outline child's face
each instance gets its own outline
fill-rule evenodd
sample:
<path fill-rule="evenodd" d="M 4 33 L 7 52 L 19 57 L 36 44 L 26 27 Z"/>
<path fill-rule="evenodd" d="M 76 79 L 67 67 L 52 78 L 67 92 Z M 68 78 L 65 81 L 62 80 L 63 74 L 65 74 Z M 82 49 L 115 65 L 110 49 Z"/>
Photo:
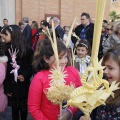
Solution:
<path fill-rule="evenodd" d="M 106 68 L 105 68 L 104 72 L 108 80 L 108 81 L 110 84 L 114 81 L 120 81 L 120 77 L 119 73 L 120 75 L 119 65 L 111 58 L 109 59 L 105 62 L 105 64 Z"/>
<path fill-rule="evenodd" d="M 2 35 L 3 40 L 4 39 L 6 43 L 9 43 L 11 40 L 11 36 L 9 32 L 7 31 L 6 30 L 7 35 L 3 34 Z"/>
<path fill-rule="evenodd" d="M 85 48 L 87 47 L 77 47 L 76 51 L 77 55 L 79 58 L 83 58 L 86 57 L 86 56 L 88 52 L 89 51 Z"/>
<path fill-rule="evenodd" d="M 61 52 L 59 55 L 59 67 L 60 65 L 63 70 L 67 64 L 68 60 L 67 55 L 67 53 Z M 45 59 L 45 61 L 49 64 L 50 68 L 56 67 L 57 65 L 56 60 L 54 56 L 51 56 L 49 60 L 46 61 Z"/>

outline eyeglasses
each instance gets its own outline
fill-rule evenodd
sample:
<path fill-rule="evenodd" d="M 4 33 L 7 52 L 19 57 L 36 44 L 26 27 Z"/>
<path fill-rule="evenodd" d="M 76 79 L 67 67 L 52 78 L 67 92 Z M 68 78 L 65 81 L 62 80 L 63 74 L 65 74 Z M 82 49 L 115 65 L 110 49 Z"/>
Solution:
<path fill-rule="evenodd" d="M 113 30 L 108 28 L 105 30 L 108 30 L 106 31 Z"/>

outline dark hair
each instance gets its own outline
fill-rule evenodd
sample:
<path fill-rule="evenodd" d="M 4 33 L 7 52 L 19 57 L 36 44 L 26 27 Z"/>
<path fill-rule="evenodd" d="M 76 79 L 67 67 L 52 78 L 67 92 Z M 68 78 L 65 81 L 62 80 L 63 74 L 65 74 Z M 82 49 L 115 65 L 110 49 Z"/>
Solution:
<path fill-rule="evenodd" d="M 24 23 L 23 21 L 19 21 L 18 25 L 20 26 L 25 24 Z"/>
<path fill-rule="evenodd" d="M 103 20 L 104 23 L 108 23 L 108 21 L 107 20 Z"/>
<path fill-rule="evenodd" d="M 15 49 L 19 50 L 18 54 L 20 58 L 24 56 L 23 55 L 27 54 L 26 53 L 26 48 L 25 47 L 26 43 L 25 45 L 25 40 L 21 33 L 19 26 L 15 25 L 10 25 L 8 26 L 3 28 L 1 32 L 3 34 L 7 35 L 7 34 L 6 30 L 7 31 L 10 33 L 11 37 L 11 42 L 10 42 L 14 51 Z"/>
<path fill-rule="evenodd" d="M 5 44 L 2 40 L 1 35 L 0 38 L 0 56 L 4 56 L 5 54 Z"/>
<path fill-rule="evenodd" d="M 8 19 L 4 18 L 3 21 L 6 20 L 7 20 L 8 23 Z"/>
<path fill-rule="evenodd" d="M 88 55 L 92 54 L 91 53 L 91 47 L 88 41 L 86 40 L 82 40 L 77 44 L 76 48 L 77 50 L 77 47 L 86 47 L 86 48 L 88 51 Z"/>
<path fill-rule="evenodd" d="M 49 27 L 49 23 L 48 22 L 44 20 L 45 21 L 41 21 L 41 25 L 44 25 L 45 27 Z"/>
<path fill-rule="evenodd" d="M 2 28 L 0 25 L 0 33 L 2 29 Z"/>
<path fill-rule="evenodd" d="M 81 18 L 83 16 L 87 16 L 85 17 L 90 19 L 90 15 L 88 13 L 84 12 L 81 14 Z"/>
<path fill-rule="evenodd" d="M 33 65 L 33 69 L 36 73 L 37 72 L 40 70 L 48 70 L 49 69 L 49 65 L 45 62 L 43 58 L 44 56 L 48 59 L 52 56 L 54 55 L 53 49 L 51 43 L 49 39 L 45 38 L 46 39 L 37 42 L 37 44 L 34 55 Z M 58 39 L 57 41 L 57 45 L 58 53 L 59 54 L 62 52 L 66 53 L 67 52 L 67 48 L 66 47 L 62 41 Z"/>
<path fill-rule="evenodd" d="M 66 26 L 63 26 L 63 30 L 65 31 Z"/>
<path fill-rule="evenodd" d="M 41 20 L 40 23 L 40 25 L 44 22 L 47 20 Z"/>

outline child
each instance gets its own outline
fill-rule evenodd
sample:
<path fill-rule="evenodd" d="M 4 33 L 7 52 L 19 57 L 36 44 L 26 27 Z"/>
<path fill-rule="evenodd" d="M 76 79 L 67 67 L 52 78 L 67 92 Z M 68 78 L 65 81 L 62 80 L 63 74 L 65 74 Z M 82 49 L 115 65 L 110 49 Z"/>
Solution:
<path fill-rule="evenodd" d="M 68 34 L 70 30 L 70 26 L 66 26 L 65 31 L 65 33 L 63 37 L 63 42 L 66 43 L 68 36 Z M 73 48 L 74 46 L 73 41 L 72 43 L 71 37 L 68 45 L 68 48 Z"/>
<path fill-rule="evenodd" d="M 51 74 L 50 70 L 54 67 L 56 67 L 56 61 L 54 55 L 52 46 L 50 40 L 46 39 L 41 41 L 39 42 L 41 42 L 39 51 L 38 51 L 34 57 L 33 66 L 33 67 L 36 73 L 37 72 L 33 79 L 31 84 L 30 86 L 28 100 L 28 105 L 29 111 L 34 120 L 58 120 L 58 117 L 60 113 L 60 109 L 59 106 L 53 104 L 46 96 L 45 92 L 50 86 L 50 78 L 47 77 Z M 80 76 L 79 75 L 77 70 L 71 66 L 66 66 L 68 61 L 67 56 L 67 49 L 63 42 L 61 40 L 57 40 L 57 44 L 59 57 L 59 64 L 62 68 L 62 69 L 68 73 L 65 74 L 68 74 L 67 78 L 65 78 L 66 84 L 69 85 L 72 83 L 76 86 L 75 87 L 81 86 Z M 64 114 L 62 120 L 69 120 L 71 114 L 75 112 L 76 109 L 72 108 L 69 108 Z"/>
<path fill-rule="evenodd" d="M 12 116 L 13 120 L 19 120 L 21 116 L 21 120 L 26 120 L 27 116 L 27 103 L 28 91 L 30 83 L 30 79 L 32 75 L 32 65 L 31 67 L 33 51 L 32 50 L 29 46 L 25 44 L 25 41 L 23 37 L 22 36 L 20 29 L 17 25 L 12 25 L 5 27 L 2 31 L 2 36 L 6 43 L 6 54 L 8 58 L 7 70 L 6 77 L 4 83 L 4 89 L 5 93 L 9 98 L 11 103 L 12 109 Z M 20 112 L 20 116 L 19 118 L 19 114 Z"/>
<path fill-rule="evenodd" d="M 107 51 L 107 52 L 104 56 L 103 61 L 103 65 L 106 66 L 105 71 L 104 69 L 105 76 L 106 74 L 107 79 L 110 84 L 114 81 L 120 82 L 120 44 L 118 44 L 118 45 L 114 47 Z M 111 96 L 107 99 L 106 104 L 106 106 L 102 106 L 97 109 L 96 120 L 103 119 L 108 118 L 106 119 L 115 120 L 115 119 L 118 120 L 120 119 L 120 89 L 117 90 L 113 93 L 115 93 L 114 98 Z"/>
<path fill-rule="evenodd" d="M 90 63 L 90 56 L 88 55 L 90 52 L 90 46 L 88 42 L 86 41 L 88 40 L 82 40 L 77 44 L 76 49 L 76 56 L 75 54 L 74 59 L 75 63 L 74 64 L 76 69 L 78 69 L 78 70 L 82 75 L 84 73 L 87 67 Z"/>
<path fill-rule="evenodd" d="M 3 112 L 7 106 L 7 98 L 5 94 L 4 93 L 3 86 L 3 82 L 5 78 L 6 73 L 6 69 L 7 65 L 6 67 L 8 59 L 7 56 L 4 55 L 4 44 L 1 39 L 1 35 L 0 37 L 0 112 Z"/>
<path fill-rule="evenodd" d="M 104 72 L 105 74 L 109 83 L 111 84 L 114 81 L 120 82 L 120 44 L 119 44 L 115 46 L 114 47 L 107 51 L 103 58 L 103 65 L 107 67 L 105 69 Z M 119 89 L 115 91 L 114 98 L 111 96 L 107 99 L 106 104 L 106 106 L 103 105 L 98 107 L 97 110 L 96 114 L 92 115 L 93 117 L 93 119 L 91 120 L 119 120 L 120 118 L 120 89 Z M 83 119 L 85 120 L 83 115 L 80 119 L 74 119 L 77 120 L 83 120 Z"/>

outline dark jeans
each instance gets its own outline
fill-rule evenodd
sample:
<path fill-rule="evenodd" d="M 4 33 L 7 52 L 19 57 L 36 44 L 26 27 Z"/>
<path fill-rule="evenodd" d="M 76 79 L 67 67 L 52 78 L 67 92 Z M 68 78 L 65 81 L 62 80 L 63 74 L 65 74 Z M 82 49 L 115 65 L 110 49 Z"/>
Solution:
<path fill-rule="evenodd" d="M 74 118 L 73 120 L 79 120 L 80 117 L 85 115 L 84 114 L 81 110 L 79 110 L 75 113 Z M 95 120 L 96 116 L 97 108 L 99 107 L 95 108 L 92 112 L 90 116 L 91 118 L 91 120 Z"/>
<path fill-rule="evenodd" d="M 80 117 L 84 115 L 82 111 L 78 110 L 75 114 L 74 116 L 74 120 L 79 120 L 80 118 Z"/>
<path fill-rule="evenodd" d="M 28 114 L 27 109 L 27 98 L 22 98 L 20 99 L 12 99 L 11 103 L 12 109 L 12 116 L 13 120 L 19 120 L 21 117 L 21 120 L 26 120 L 27 118 L 27 112 Z"/>

